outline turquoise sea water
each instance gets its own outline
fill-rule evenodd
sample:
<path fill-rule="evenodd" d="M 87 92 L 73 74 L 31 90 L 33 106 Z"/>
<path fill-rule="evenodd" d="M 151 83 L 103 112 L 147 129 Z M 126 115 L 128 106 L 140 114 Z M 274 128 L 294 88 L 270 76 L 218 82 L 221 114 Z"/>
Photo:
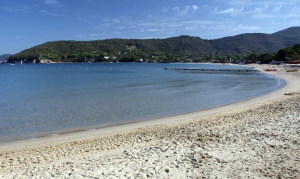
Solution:
<path fill-rule="evenodd" d="M 228 65 L 179 64 L 178 64 L 119 63 L 119 64 L 20 64 L 13 65 L 0 64 L 0 142 L 30 137 L 34 137 L 91 128 L 96 128 L 157 118 L 172 115 L 206 109 L 247 99 L 273 91 L 284 86 L 284 82 L 277 78 L 260 73 L 250 72 L 216 72 L 194 73 L 187 71 L 176 71 L 164 70 L 164 68 L 211 68 L 250 69 L 249 67 Z"/>

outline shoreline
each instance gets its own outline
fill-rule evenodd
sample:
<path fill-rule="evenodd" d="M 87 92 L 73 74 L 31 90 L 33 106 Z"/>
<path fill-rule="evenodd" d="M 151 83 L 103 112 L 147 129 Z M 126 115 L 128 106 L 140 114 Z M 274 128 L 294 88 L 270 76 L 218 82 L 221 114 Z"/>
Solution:
<path fill-rule="evenodd" d="M 232 104 L 239 103 L 243 101 L 252 100 L 253 98 L 257 98 L 273 92 L 279 90 L 285 86 L 285 81 L 279 78 L 278 79 L 278 86 L 274 88 L 263 91 L 262 90 L 260 94 L 255 94 L 251 96 L 245 97 L 236 101 L 228 103 L 225 102 L 216 106 L 212 107 L 203 108 L 199 109 L 187 110 L 183 112 L 178 112 L 173 114 L 163 115 L 155 116 L 157 117 L 142 118 L 138 120 L 126 122 L 122 122 L 109 124 L 97 125 L 84 127 L 80 127 L 67 129 L 58 130 L 49 132 L 41 133 L 35 133 L 23 135 L 6 137 L 7 138 L 0 138 L 0 149 L 2 143 L 16 142 L 24 140 L 33 140 L 42 138 L 55 136 L 64 135 L 80 132 L 83 132 L 91 130 L 101 130 L 105 128 L 108 128 L 121 127 L 124 125 L 129 125 L 137 123 L 142 123 L 146 121 L 159 120 L 163 122 L 165 120 L 163 119 L 171 118 L 175 118 L 178 116 L 187 115 L 191 113 L 202 113 L 202 111 L 211 110 Z M 220 65 L 222 64 L 211 63 L 207 63 L 205 64 L 216 65 Z M 249 66 L 253 68 L 255 67 L 251 66 Z M 260 73 L 257 74 L 261 75 Z M 245 66 L 247 65 L 242 65 Z M 275 77 L 270 77 L 273 78 Z"/>
<path fill-rule="evenodd" d="M 157 178 L 178 177 L 198 177 L 197 172 L 199 168 L 207 172 L 205 176 L 223 176 L 230 177 L 231 170 L 243 164 L 238 162 L 244 160 L 240 159 L 232 161 L 225 159 L 223 155 L 227 155 L 234 158 L 228 150 L 228 146 L 222 150 L 217 146 L 227 146 L 221 142 L 229 137 L 227 133 L 234 132 L 236 129 L 232 127 L 246 121 L 246 126 L 251 124 L 255 125 L 261 120 L 254 120 L 249 118 L 256 118 L 255 114 L 267 117 L 268 111 L 267 106 L 288 104 L 287 100 L 297 101 L 300 88 L 300 76 L 298 72 L 294 74 L 287 73 L 284 69 L 277 67 L 278 71 L 269 73 L 286 80 L 286 86 L 274 92 L 261 96 L 247 100 L 223 106 L 202 111 L 167 117 L 162 119 L 158 119 L 130 124 L 86 131 L 47 137 L 0 143 L 0 175 L 9 178 L 24 176 L 28 176 L 31 171 L 37 176 L 46 177 L 52 172 L 52 177 L 62 177 L 67 175 L 71 178 L 94 176 L 96 178 L 125 176 L 130 177 L 141 178 L 148 176 Z M 252 176 L 253 172 L 248 163 L 248 171 L 244 171 L 244 175 L 248 175 Z M 221 170 L 221 171 L 212 170 L 208 165 L 202 165 L 207 162 Z M 235 142 L 235 148 L 233 149 L 236 153 L 240 153 L 235 150 L 247 150 L 239 147 Z M 255 128 L 246 128 L 240 132 L 242 135 L 244 131 L 255 131 Z M 217 166 L 225 166 L 225 164 L 231 166 L 224 171 Z M 262 70 L 265 65 L 252 65 Z M 50 171 L 44 169 L 50 166 L 55 166 Z M 92 172 L 84 170 L 88 166 Z M 84 166 L 80 165 L 82 161 L 86 162 Z M 218 136 L 227 136 L 226 138 L 218 138 Z M 222 140 L 220 142 L 214 143 L 215 140 Z M 269 144 L 274 141 L 264 141 Z M 283 95 L 292 93 L 296 95 Z M 276 149 L 277 144 L 272 144 Z M 199 176 L 204 176 L 200 171 Z M 206 128 L 212 130 L 206 132 Z M 55 174 L 55 170 L 61 171 Z M 31 159 L 25 160 L 26 156 Z M 247 115 L 242 118 L 238 116 Z M 234 135 L 228 138 L 237 137 Z M 252 153 L 247 151 L 247 155 Z M 295 173 L 299 176 L 299 171 Z M 47 157 L 47 151 L 50 155 Z M 223 133 L 222 130 L 228 131 Z M 200 144 L 196 142 L 200 140 Z M 239 172 L 239 176 L 243 175 Z M 136 164 L 132 163 L 134 160 Z M 263 177 L 264 175 L 257 176 Z"/>
<path fill-rule="evenodd" d="M 117 128 L 129 128 L 129 130 L 135 130 L 136 127 L 126 127 L 129 126 L 137 126 L 136 128 L 145 127 L 153 125 L 159 125 L 164 123 L 173 122 L 177 122 L 182 120 L 182 118 L 187 118 L 210 115 L 210 114 L 218 112 L 222 112 L 232 107 L 236 108 L 235 104 L 240 104 L 241 106 L 245 106 L 255 104 L 256 98 L 264 97 L 265 98 L 269 98 L 268 96 L 283 90 L 287 87 L 285 86 L 284 87 L 274 91 L 254 97 L 255 98 L 246 99 L 232 103 L 218 106 L 211 108 L 189 112 L 162 117 L 149 120 L 140 121 L 129 123 L 120 124 L 109 126 L 103 126 L 105 127 L 96 126 L 94 129 L 93 126 L 86 128 L 79 128 L 74 130 L 60 131 L 55 131 L 51 133 L 39 136 L 39 135 L 34 136 L 34 135 L 19 139 L 14 139 L 6 141 L 0 142 L 0 152 L 4 144 L 11 143 L 22 143 L 22 141 L 29 141 L 33 140 L 42 139 L 49 140 L 50 143 L 52 140 L 47 138 L 53 138 L 53 136 L 59 137 L 60 136 L 65 136 L 70 135 L 70 137 L 75 136 L 76 139 L 77 133 L 84 133 L 89 131 L 102 130 L 106 132 L 99 132 L 100 135 L 106 134 L 106 135 L 113 135 L 113 133 L 110 134 L 105 131 L 111 131 L 111 130 L 115 132 L 120 130 Z M 257 65 L 243 65 L 248 66 L 256 68 L 260 66 Z M 267 74 L 272 75 L 277 77 L 281 77 L 270 73 Z M 259 71 L 263 73 L 263 68 L 260 68 Z M 284 78 L 285 85 L 288 84 Z M 177 120 L 173 120 L 174 117 Z M 255 103 L 252 103 L 252 99 L 253 101 Z M 87 134 L 88 136 L 91 134 Z"/>
<path fill-rule="evenodd" d="M 171 118 L 170 120 L 179 116 L 183 116 L 184 117 L 190 114 L 196 113 L 194 114 L 197 115 L 205 111 L 213 111 L 217 108 L 220 108 L 228 105 L 237 104 L 242 103 L 240 102 L 251 100 L 255 98 L 258 98 L 267 94 L 273 93 L 273 92 L 281 89 L 285 87 L 286 84 L 284 80 L 280 78 L 278 78 L 279 84 L 275 89 L 272 89 L 264 91 L 260 94 L 255 96 L 256 97 L 248 97 L 235 102 L 221 104 L 217 106 L 203 109 L 188 111 L 182 113 L 178 113 L 169 115 L 156 117 L 152 118 L 145 118 L 144 120 L 140 120 L 131 122 L 117 123 L 114 124 L 100 125 L 85 127 L 80 127 L 73 129 L 69 129 L 53 131 L 48 133 L 36 134 L 31 134 L 24 136 L 14 136 L 6 138 L 1 139 L 0 142 L 0 152 L 1 150 L 1 144 L 5 145 L 5 143 L 16 142 L 26 140 L 31 140 L 42 139 L 46 137 L 50 137 L 64 135 L 70 135 L 75 134 L 79 132 L 80 133 L 88 131 L 99 130 L 114 128 L 121 128 L 125 125 L 129 125 L 141 123 L 149 121 L 151 123 L 150 126 L 152 125 L 156 125 L 157 124 L 152 124 L 151 121 L 156 120 L 160 120 L 163 124 L 166 118 L 167 119 Z M 142 124 L 140 125 L 143 127 L 146 125 Z M 160 124 L 160 123 L 159 121 L 158 124 Z"/>
<path fill-rule="evenodd" d="M 124 127 L 130 130 L 134 130 L 140 128 L 167 123 L 174 122 L 179 122 L 187 118 L 197 117 L 209 115 L 216 112 L 222 112 L 224 107 L 225 110 L 229 109 L 233 105 L 246 103 L 250 100 L 254 100 L 255 98 L 259 98 L 273 93 L 280 90 L 285 87 L 285 81 L 283 80 L 278 86 L 284 85 L 283 87 L 278 87 L 269 91 L 264 92 L 258 96 L 245 98 L 235 102 L 226 104 L 221 104 L 221 105 L 209 108 L 181 113 L 164 116 L 148 119 L 133 122 L 112 124 L 110 125 L 91 126 L 83 128 L 79 128 L 63 130 L 55 131 L 43 134 L 32 134 L 25 136 L 19 136 L 21 137 L 13 136 L 14 137 L 4 139 L 0 141 L 0 153 L 3 146 L 5 149 L 5 145 L 9 143 L 23 143 L 22 141 L 31 143 L 32 140 L 36 145 L 37 141 L 41 141 L 41 143 L 45 143 L 52 142 L 52 138 L 64 138 L 64 136 L 70 137 L 72 138 L 76 138 L 83 133 L 83 136 L 100 135 L 112 135 L 115 133 L 110 133 L 111 131 L 116 132 L 122 131 Z M 263 73 L 262 68 L 257 70 Z M 96 133 L 90 134 L 89 130 Z M 253 65 L 248 65 L 248 66 L 255 68 Z M 67 141 L 71 139 L 62 139 Z M 97 130 L 104 130 L 103 131 L 94 131 Z M 212 64 L 219 65 L 219 64 L 212 63 Z M 42 140 L 45 139 L 45 142 Z"/>

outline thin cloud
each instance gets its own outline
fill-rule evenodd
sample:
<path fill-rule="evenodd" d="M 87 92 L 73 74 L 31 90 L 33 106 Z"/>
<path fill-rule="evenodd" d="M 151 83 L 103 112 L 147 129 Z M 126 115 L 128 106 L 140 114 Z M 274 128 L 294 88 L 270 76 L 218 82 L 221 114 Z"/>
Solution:
<path fill-rule="evenodd" d="M 198 28 L 198 26 L 188 26 L 190 27 L 186 27 L 185 30 L 193 30 Z"/>
<path fill-rule="evenodd" d="M 300 8 L 296 7 L 295 7 L 291 9 L 289 13 L 290 14 L 288 14 L 284 16 L 285 20 L 287 18 L 297 17 L 300 17 Z"/>
<path fill-rule="evenodd" d="M 161 9 L 162 14 L 163 13 L 167 13 L 169 10 L 169 8 L 163 7 Z"/>
<path fill-rule="evenodd" d="M 156 32 L 160 30 L 158 29 L 148 29 L 147 31 L 152 32 Z"/>
<path fill-rule="evenodd" d="M 116 23 L 120 23 L 122 21 L 118 19 L 113 19 L 112 21 Z"/>
<path fill-rule="evenodd" d="M 208 25 L 215 24 L 218 22 L 212 21 L 206 20 L 208 21 L 202 20 L 191 20 L 189 21 L 185 21 L 181 22 L 181 23 L 193 25 Z"/>
<path fill-rule="evenodd" d="M 261 13 L 259 14 L 255 14 L 253 17 L 253 18 L 258 19 L 274 18 L 277 16 L 273 14 L 269 14 Z"/>
<path fill-rule="evenodd" d="M 300 8 L 296 7 L 291 10 L 291 14 L 289 15 L 294 16 L 299 16 L 300 14 Z"/>
<path fill-rule="evenodd" d="M 217 13 L 218 12 L 218 8 L 216 6 L 213 11 L 213 13 Z"/>
<path fill-rule="evenodd" d="M 178 14 L 184 14 L 188 13 L 189 10 L 189 6 L 185 6 L 184 8 L 176 7 L 173 8 L 173 10 L 177 11 Z"/>
<path fill-rule="evenodd" d="M 181 7 L 176 7 L 172 8 L 172 10 L 177 11 L 178 14 L 183 15 L 188 13 L 192 11 L 192 12 L 196 12 L 199 8 L 197 5 L 191 5 L 193 6 L 187 5 L 189 6 L 185 6 L 180 8 Z"/>
<path fill-rule="evenodd" d="M 263 29 L 261 27 L 253 26 L 238 25 L 237 25 L 235 29 L 239 31 L 250 31 Z"/>
<path fill-rule="evenodd" d="M 203 27 L 206 29 L 208 29 L 214 31 L 218 31 L 222 30 L 225 33 L 229 34 L 233 34 L 249 32 L 257 31 L 262 29 L 261 27 L 253 26 L 247 26 L 242 24 L 220 23 L 221 24 L 210 25 Z M 229 36 L 228 34 L 227 36 Z"/>
<path fill-rule="evenodd" d="M 77 38 L 90 37 L 95 37 L 100 35 L 96 33 L 91 33 L 89 34 L 81 34 L 73 35 Z"/>
<path fill-rule="evenodd" d="M 225 10 L 221 11 L 218 12 L 217 10 L 215 13 L 220 14 L 239 14 L 243 12 L 244 8 L 245 7 L 243 7 L 239 9 L 237 8 L 229 8 Z"/>
<path fill-rule="evenodd" d="M 271 8 L 267 5 L 265 5 L 265 6 L 257 8 L 256 8 L 251 12 L 248 13 L 253 15 L 251 16 L 255 19 L 261 19 L 272 18 L 276 17 L 276 14 L 272 14 L 271 10 L 268 10 Z M 277 9 L 279 10 L 278 7 Z"/>
<path fill-rule="evenodd" d="M 199 8 L 197 5 L 193 5 L 192 8 L 195 13 Z"/>
<path fill-rule="evenodd" d="M 280 11 L 282 7 L 282 5 L 275 7 L 274 10 L 276 12 Z"/>
<path fill-rule="evenodd" d="M 146 32 L 144 31 L 151 32 L 159 32 L 167 30 L 165 29 L 160 29 L 156 28 L 154 29 L 149 29 L 145 30 L 143 29 L 139 31 L 142 32 Z"/>

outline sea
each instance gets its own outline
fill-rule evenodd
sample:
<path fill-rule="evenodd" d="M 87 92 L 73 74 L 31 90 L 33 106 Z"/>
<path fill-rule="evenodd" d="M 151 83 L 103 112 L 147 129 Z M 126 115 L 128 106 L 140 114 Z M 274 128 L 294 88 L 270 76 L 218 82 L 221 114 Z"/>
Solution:
<path fill-rule="evenodd" d="M 61 64 L 0 64 L 0 142 L 54 135 L 81 130 L 100 129 L 104 127 L 154 119 L 212 108 L 249 99 L 272 92 L 281 88 L 285 85 L 284 81 L 274 76 L 259 72 L 251 71 L 253 68 L 237 65 L 194 64 L 188 63 L 97 63 L 75 63 Z M 240 69 L 231 71 L 209 70 L 203 71 L 190 69 Z M 187 69 L 185 70 L 172 70 L 174 69 Z"/>

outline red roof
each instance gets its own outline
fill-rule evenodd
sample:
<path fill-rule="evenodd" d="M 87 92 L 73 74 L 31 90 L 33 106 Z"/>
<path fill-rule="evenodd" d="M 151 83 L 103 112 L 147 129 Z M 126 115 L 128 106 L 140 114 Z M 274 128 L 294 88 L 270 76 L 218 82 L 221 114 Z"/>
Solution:
<path fill-rule="evenodd" d="M 294 64 L 295 63 L 300 63 L 300 60 L 296 60 L 294 61 L 289 62 Z"/>

